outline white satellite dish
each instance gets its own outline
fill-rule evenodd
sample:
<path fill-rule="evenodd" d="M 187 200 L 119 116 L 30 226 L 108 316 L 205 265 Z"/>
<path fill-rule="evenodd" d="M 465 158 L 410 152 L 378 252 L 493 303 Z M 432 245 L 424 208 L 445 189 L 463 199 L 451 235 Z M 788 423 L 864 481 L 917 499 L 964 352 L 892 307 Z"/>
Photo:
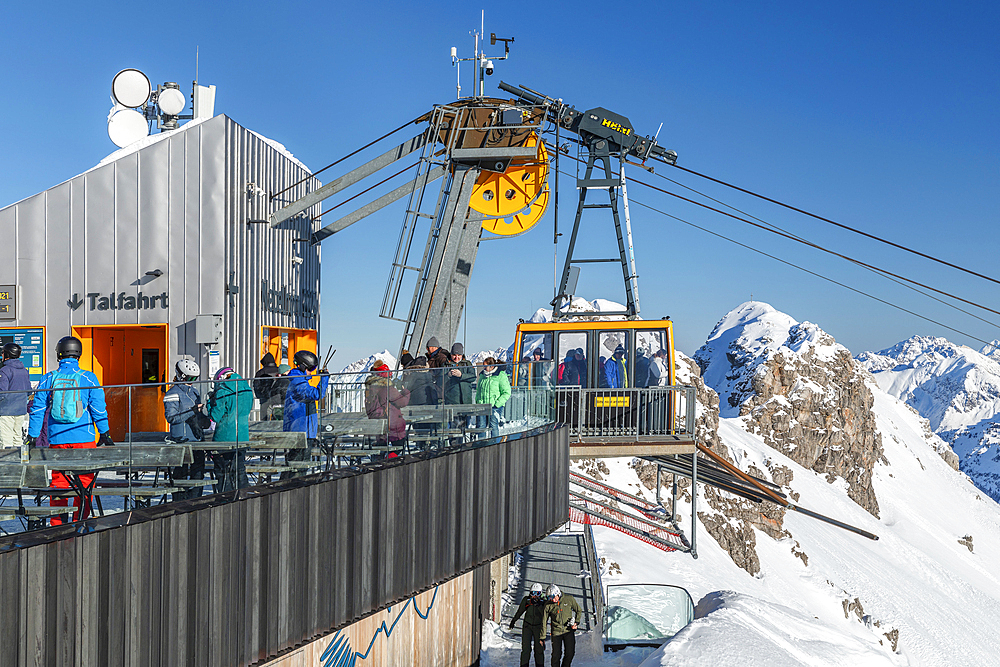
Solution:
<path fill-rule="evenodd" d="M 116 145 L 123 148 L 149 135 L 148 124 L 143 114 L 131 109 L 123 109 L 116 112 L 109 118 L 108 125 L 109 136 Z"/>
<path fill-rule="evenodd" d="M 112 96 L 117 103 L 123 106 L 131 108 L 143 106 L 147 101 L 151 93 L 151 85 L 148 78 L 139 70 L 129 68 L 121 71 L 115 75 L 112 84 Z"/>
<path fill-rule="evenodd" d="M 180 114 L 184 109 L 186 105 L 186 99 L 183 93 L 179 89 L 173 88 L 166 88 L 160 92 L 157 99 L 157 103 L 163 113 L 168 115 L 175 116 Z"/>

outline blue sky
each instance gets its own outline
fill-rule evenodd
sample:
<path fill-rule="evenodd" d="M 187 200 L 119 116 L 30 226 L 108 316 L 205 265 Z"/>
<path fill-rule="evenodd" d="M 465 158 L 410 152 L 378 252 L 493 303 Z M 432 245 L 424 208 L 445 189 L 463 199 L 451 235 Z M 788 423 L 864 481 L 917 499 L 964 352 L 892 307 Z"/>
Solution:
<path fill-rule="evenodd" d="M 582 2 L 486 7 L 486 32 L 515 38 L 509 59 L 486 84 L 490 95 L 499 79 L 537 89 L 583 110 L 600 105 L 629 117 L 639 134 L 653 134 L 662 121 L 659 143 L 680 153 L 679 164 L 998 278 L 1000 208 L 1000 46 L 1000 8 L 994 3 L 762 3 Z M 282 144 L 315 170 L 456 95 L 449 47 L 470 56 L 481 8 L 464 3 L 419 4 L 174 3 L 169 7 L 99 3 L 7 4 L 0 53 L 0 207 L 32 195 L 93 166 L 115 148 L 105 133 L 111 77 L 125 66 L 144 70 L 154 82 L 176 80 L 186 89 L 195 75 L 195 49 L 200 49 L 200 83 L 218 86 L 216 110 Z M 752 297 L 822 327 L 855 352 L 884 348 L 913 334 L 940 335 L 975 347 L 1000 336 L 1000 330 L 836 259 L 635 185 L 630 189 L 642 311 L 648 317 L 671 315 L 680 349 L 692 354 L 727 310 Z M 399 344 L 401 324 L 377 318 L 403 213 L 400 203 L 323 242 L 322 341 L 338 348 L 341 363 Z M 533 231 L 513 239 L 482 244 L 468 297 L 467 348 L 474 350 L 508 345 L 518 317 L 528 317 L 552 297 L 553 253 L 551 211 Z M 827 247 L 999 310 L 998 285 L 936 265 L 662 166 L 656 171 Z M 643 209 L 636 201 L 663 210 L 971 334 L 962 336 Z M 580 295 L 622 300 L 620 276 L 585 266 Z M 610 218 L 587 220 L 583 252 L 615 252 Z M 576 193 L 570 178 L 562 178 L 560 226 L 568 231 Z M 675 185 L 646 174 L 644 180 L 678 191 Z M 470 68 L 465 67 L 463 93 L 471 90 Z M 1000 324 L 1000 315 L 975 313 Z"/>

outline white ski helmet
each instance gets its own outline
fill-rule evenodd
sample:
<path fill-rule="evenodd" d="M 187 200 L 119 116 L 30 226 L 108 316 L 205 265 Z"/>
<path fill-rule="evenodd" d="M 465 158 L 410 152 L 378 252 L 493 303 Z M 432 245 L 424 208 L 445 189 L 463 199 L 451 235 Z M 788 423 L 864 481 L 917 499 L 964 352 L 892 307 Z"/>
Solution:
<path fill-rule="evenodd" d="M 533 595 L 541 595 L 543 591 L 542 585 L 539 583 L 535 583 L 531 586 L 530 593 Z"/>
<path fill-rule="evenodd" d="M 559 588 L 554 584 L 550 584 L 547 589 L 546 593 L 549 598 L 553 599 L 561 596 L 561 592 Z"/>
<path fill-rule="evenodd" d="M 176 375 L 178 379 L 193 380 L 198 379 L 201 373 L 199 365 L 194 361 L 190 359 L 181 359 L 176 364 Z"/>

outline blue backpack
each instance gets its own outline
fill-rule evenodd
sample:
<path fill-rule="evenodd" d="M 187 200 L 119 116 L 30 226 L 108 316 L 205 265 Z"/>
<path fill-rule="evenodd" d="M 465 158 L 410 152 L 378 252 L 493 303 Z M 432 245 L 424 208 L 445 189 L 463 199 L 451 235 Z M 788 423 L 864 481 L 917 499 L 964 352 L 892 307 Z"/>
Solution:
<path fill-rule="evenodd" d="M 51 387 L 53 389 L 50 413 L 52 420 L 59 423 L 70 424 L 76 423 L 83 417 L 84 409 L 80 389 L 78 388 L 75 375 L 56 372 Z"/>

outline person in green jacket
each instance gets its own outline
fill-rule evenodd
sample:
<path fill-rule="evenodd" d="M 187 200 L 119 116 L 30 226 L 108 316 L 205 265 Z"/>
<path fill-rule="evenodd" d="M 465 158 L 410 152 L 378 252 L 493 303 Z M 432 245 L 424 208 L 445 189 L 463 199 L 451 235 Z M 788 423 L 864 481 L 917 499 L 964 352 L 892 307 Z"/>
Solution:
<path fill-rule="evenodd" d="M 254 395 L 250 384 L 229 367 L 224 367 L 217 372 L 214 379 L 215 388 L 208 400 L 208 414 L 216 424 L 213 441 L 232 443 L 249 443 L 249 415 L 254 403 Z M 248 486 L 245 462 L 246 449 L 242 447 L 213 452 L 212 457 L 216 472 L 216 492 L 223 493 Z"/>
<path fill-rule="evenodd" d="M 544 617 L 544 610 L 548 600 L 544 597 L 541 584 L 535 583 L 531 588 L 529 595 L 524 597 L 510 623 L 509 629 L 513 630 L 515 622 L 524 614 L 524 620 L 522 626 L 522 647 L 520 659 L 520 667 L 528 667 L 532 651 L 534 651 L 535 667 L 544 667 L 544 641 L 542 637 L 542 629 Z"/>
<path fill-rule="evenodd" d="M 562 657 L 561 667 L 570 667 L 575 653 L 575 634 L 581 614 L 581 608 L 572 595 L 562 594 L 557 585 L 553 584 L 547 588 L 547 596 L 550 601 L 544 610 L 542 634 L 542 639 L 545 639 L 546 624 L 551 623 L 552 645 L 552 654 L 551 663 L 552 667 L 560 667 L 560 657 Z"/>
<path fill-rule="evenodd" d="M 495 438 L 499 437 L 499 423 L 503 408 L 511 395 L 511 388 L 508 376 L 497 367 L 497 360 L 493 357 L 487 357 L 484 361 L 485 367 L 478 380 L 475 402 L 479 404 L 488 404 L 492 406 L 490 416 L 479 416 L 479 428 L 486 428 L 487 422 L 491 432 L 491 437 Z"/>

